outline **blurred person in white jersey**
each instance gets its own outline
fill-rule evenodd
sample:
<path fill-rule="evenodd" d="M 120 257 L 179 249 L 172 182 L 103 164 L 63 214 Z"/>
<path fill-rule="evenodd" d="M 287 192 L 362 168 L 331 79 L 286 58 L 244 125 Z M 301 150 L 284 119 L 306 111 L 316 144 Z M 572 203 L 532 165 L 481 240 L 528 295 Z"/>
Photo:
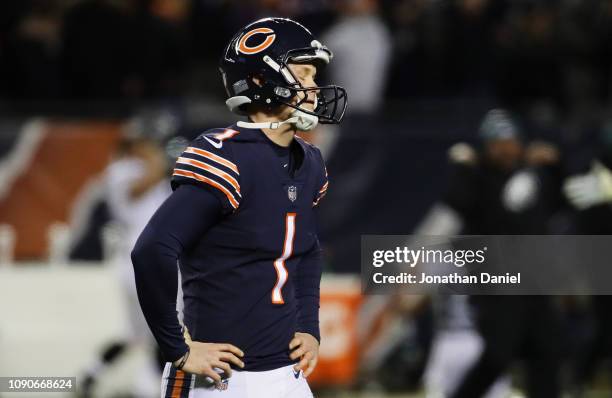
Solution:
<path fill-rule="evenodd" d="M 123 140 L 120 144 L 116 155 L 105 171 L 103 180 L 105 192 L 105 198 L 113 225 L 113 231 L 117 231 L 116 248 L 112 260 L 124 297 L 128 319 L 125 334 L 121 340 L 112 342 L 105 346 L 96 362 L 90 366 L 83 379 L 82 397 L 94 396 L 95 383 L 108 367 L 116 363 L 131 347 L 143 350 L 148 354 L 147 363 L 139 369 L 134 378 L 131 394 L 137 397 L 149 397 L 159 395 L 159 379 L 161 375 L 161 369 L 158 365 L 160 357 L 152 336 L 140 309 L 136 291 L 133 270 L 131 265 L 130 252 L 138 237 L 153 214 L 171 192 L 168 177 L 168 162 L 164 153 L 158 143 L 151 139 L 142 137 L 134 138 L 129 137 Z"/>

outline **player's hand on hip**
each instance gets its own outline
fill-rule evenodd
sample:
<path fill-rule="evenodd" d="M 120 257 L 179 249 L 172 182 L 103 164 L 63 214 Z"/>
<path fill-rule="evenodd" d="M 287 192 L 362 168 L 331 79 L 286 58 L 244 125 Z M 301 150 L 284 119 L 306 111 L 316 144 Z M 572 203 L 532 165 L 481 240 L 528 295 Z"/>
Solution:
<path fill-rule="evenodd" d="M 289 345 L 291 352 L 290 357 L 292 360 L 301 359 L 293 368 L 297 371 L 302 370 L 304 377 L 308 377 L 314 370 L 318 361 L 319 343 L 315 337 L 307 333 L 296 332 Z"/>
<path fill-rule="evenodd" d="M 190 348 L 189 356 L 183 366 L 182 370 L 188 373 L 196 374 L 210 377 L 215 381 L 220 382 L 222 378 L 215 368 L 223 371 L 224 377 L 231 377 L 231 363 L 243 369 L 245 364 L 240 358 L 244 357 L 244 353 L 238 348 L 231 344 L 219 343 L 205 343 L 192 341 L 187 331 L 185 334 L 185 340 Z M 174 364 L 180 363 L 180 359 Z"/>

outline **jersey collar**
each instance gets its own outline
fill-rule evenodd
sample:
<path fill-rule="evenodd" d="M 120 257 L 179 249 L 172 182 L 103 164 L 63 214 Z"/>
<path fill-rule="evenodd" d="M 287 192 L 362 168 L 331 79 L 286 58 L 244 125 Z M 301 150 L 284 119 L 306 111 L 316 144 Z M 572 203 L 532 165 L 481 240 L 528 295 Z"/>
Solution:
<path fill-rule="evenodd" d="M 233 141 L 252 142 L 258 142 L 267 143 L 274 146 L 278 146 L 277 144 L 270 140 L 266 134 L 262 130 L 258 128 L 251 128 L 241 127 L 236 124 L 234 124 L 228 128 L 230 128 L 239 132 L 240 133 L 231 138 Z M 306 147 L 308 144 L 302 139 L 297 135 L 293 138 L 300 146 L 305 155 L 307 151 Z"/>

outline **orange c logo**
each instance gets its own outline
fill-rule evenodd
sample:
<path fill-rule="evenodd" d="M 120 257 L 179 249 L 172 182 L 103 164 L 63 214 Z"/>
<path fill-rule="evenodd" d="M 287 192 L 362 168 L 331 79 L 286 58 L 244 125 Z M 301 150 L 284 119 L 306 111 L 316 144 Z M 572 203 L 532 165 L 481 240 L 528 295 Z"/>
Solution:
<path fill-rule="evenodd" d="M 237 44 L 236 51 L 249 55 L 257 53 L 262 51 L 269 47 L 274 41 L 276 36 L 273 30 L 268 28 L 256 28 L 244 34 Z M 256 46 L 252 47 L 246 45 L 246 41 L 252 36 L 258 34 L 266 34 L 266 38 L 263 42 Z"/>

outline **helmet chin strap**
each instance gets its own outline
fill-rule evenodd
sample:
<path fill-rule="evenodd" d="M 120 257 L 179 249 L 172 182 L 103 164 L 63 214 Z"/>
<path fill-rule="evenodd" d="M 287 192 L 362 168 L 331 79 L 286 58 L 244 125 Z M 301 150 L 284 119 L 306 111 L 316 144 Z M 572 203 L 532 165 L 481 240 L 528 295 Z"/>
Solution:
<path fill-rule="evenodd" d="M 318 123 L 318 117 L 313 115 L 308 114 L 297 109 L 292 112 L 292 113 L 290 118 L 280 122 L 248 122 L 238 121 L 237 124 L 240 127 L 248 128 L 271 129 L 275 130 L 286 124 L 293 124 L 299 131 L 309 131 L 315 128 Z"/>

